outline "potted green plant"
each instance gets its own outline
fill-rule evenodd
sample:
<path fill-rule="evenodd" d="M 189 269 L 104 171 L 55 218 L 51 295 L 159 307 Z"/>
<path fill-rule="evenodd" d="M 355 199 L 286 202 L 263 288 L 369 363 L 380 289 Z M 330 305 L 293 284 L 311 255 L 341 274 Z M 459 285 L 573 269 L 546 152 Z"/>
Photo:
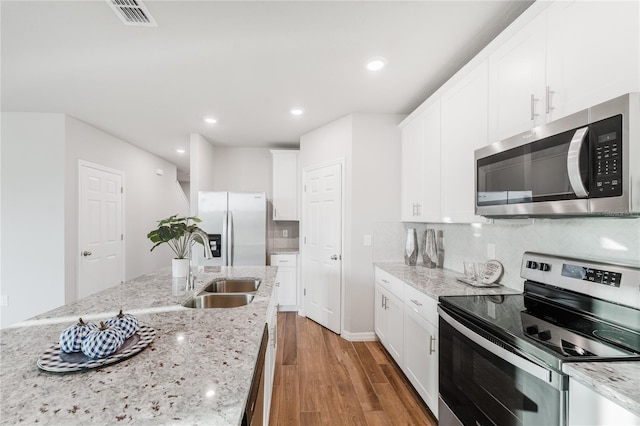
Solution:
<path fill-rule="evenodd" d="M 175 254 L 172 264 L 174 277 L 184 277 L 188 272 L 189 265 L 187 257 L 188 249 L 187 242 L 190 234 L 198 228 L 197 223 L 201 223 L 201 219 L 194 217 L 180 217 L 176 214 L 162 220 L 158 221 L 158 227 L 147 234 L 147 236 L 154 244 L 151 251 L 160 245 L 166 242 Z M 198 237 L 195 240 L 202 243 Z"/>

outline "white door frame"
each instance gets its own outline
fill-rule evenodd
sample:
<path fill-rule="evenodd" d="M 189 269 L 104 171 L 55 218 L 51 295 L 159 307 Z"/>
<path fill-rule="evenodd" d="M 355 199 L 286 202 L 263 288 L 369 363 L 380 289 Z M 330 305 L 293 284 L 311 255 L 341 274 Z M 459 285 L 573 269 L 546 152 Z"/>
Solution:
<path fill-rule="evenodd" d="M 300 287 L 298 291 L 302 296 L 302 301 L 298 315 L 305 317 L 306 315 L 305 311 L 306 297 L 302 291 L 305 287 L 304 279 L 305 275 L 304 267 L 306 255 L 306 245 L 304 241 L 305 236 L 304 233 L 305 228 L 304 224 L 307 216 L 306 207 L 306 200 L 307 196 L 304 187 L 306 180 L 307 173 L 322 168 L 335 165 L 341 165 L 341 235 L 341 243 L 340 243 L 342 258 L 340 265 L 340 316 L 340 331 L 344 330 L 345 310 L 345 297 L 346 293 L 345 284 L 345 227 L 346 207 L 345 180 L 346 172 L 345 174 L 346 161 L 344 157 L 337 159 L 304 167 L 302 177 L 302 208 L 301 221 L 303 234 L 302 236 L 303 240 L 300 249 L 301 257 L 300 262 L 301 274 Z"/>
<path fill-rule="evenodd" d="M 80 159 L 79 158 L 77 170 L 77 211 L 78 215 L 77 226 L 77 248 L 74 254 L 74 259 L 76 259 L 76 269 L 75 298 L 78 298 L 81 274 L 81 263 L 78 256 L 81 249 L 82 241 L 82 217 L 81 194 L 82 183 L 81 180 L 81 167 L 87 167 L 110 173 L 119 175 L 121 178 L 122 187 L 125 188 L 125 174 L 123 171 L 111 168 L 95 163 Z M 124 283 L 125 275 L 126 258 L 124 238 L 121 241 L 122 264 L 120 273 L 121 279 Z M 121 193 L 121 214 L 122 234 L 124 237 L 125 231 L 125 198 L 124 193 Z"/>

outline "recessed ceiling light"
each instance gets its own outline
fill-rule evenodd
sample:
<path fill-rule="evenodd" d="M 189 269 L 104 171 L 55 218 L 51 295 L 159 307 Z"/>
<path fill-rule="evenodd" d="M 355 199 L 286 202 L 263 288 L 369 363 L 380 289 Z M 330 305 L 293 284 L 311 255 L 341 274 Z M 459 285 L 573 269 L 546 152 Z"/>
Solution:
<path fill-rule="evenodd" d="M 386 59 L 385 59 L 381 57 L 375 57 L 367 61 L 366 65 L 365 65 L 368 70 L 373 71 L 378 71 L 385 67 L 386 63 Z"/>
<path fill-rule="evenodd" d="M 214 124 L 217 123 L 217 119 L 216 119 L 213 117 L 203 117 L 203 119 L 206 123 L 210 124 Z"/>
<path fill-rule="evenodd" d="M 176 149 L 176 152 L 180 154 L 184 154 L 185 152 L 185 150 L 181 148 L 177 148 L 179 149 Z"/>
<path fill-rule="evenodd" d="M 292 115 L 299 116 L 303 114 L 305 112 L 302 109 L 298 108 L 292 108 L 290 112 Z"/>

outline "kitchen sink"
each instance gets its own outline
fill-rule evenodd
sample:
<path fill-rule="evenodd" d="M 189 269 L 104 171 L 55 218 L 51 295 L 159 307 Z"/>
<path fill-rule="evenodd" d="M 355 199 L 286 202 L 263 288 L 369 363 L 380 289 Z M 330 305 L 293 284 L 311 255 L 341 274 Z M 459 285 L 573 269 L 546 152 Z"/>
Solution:
<path fill-rule="evenodd" d="M 221 294 L 211 293 L 209 294 L 201 294 L 185 302 L 182 306 L 189 308 L 203 309 L 208 308 L 232 308 L 246 305 L 253 300 L 254 296 L 255 295 L 247 293 L 229 294 Z"/>
<path fill-rule="evenodd" d="M 249 293 L 257 291 L 261 283 L 261 280 L 254 278 L 219 278 L 221 279 L 216 279 L 211 282 L 202 290 L 200 294 L 211 293 Z"/>

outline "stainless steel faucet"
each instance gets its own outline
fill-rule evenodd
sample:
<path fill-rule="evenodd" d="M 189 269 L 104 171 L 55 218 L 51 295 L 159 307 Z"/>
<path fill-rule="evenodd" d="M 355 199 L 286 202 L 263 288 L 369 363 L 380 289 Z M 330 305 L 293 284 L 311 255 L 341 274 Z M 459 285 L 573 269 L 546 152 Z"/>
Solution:
<path fill-rule="evenodd" d="M 195 290 L 195 281 L 191 264 L 192 260 L 192 245 L 196 237 L 200 237 L 201 240 L 204 247 L 204 254 L 206 259 L 210 259 L 214 256 L 211 251 L 209 240 L 207 234 L 199 228 L 191 232 L 187 240 L 187 249 L 188 267 L 189 271 L 186 277 L 186 291 Z"/>

